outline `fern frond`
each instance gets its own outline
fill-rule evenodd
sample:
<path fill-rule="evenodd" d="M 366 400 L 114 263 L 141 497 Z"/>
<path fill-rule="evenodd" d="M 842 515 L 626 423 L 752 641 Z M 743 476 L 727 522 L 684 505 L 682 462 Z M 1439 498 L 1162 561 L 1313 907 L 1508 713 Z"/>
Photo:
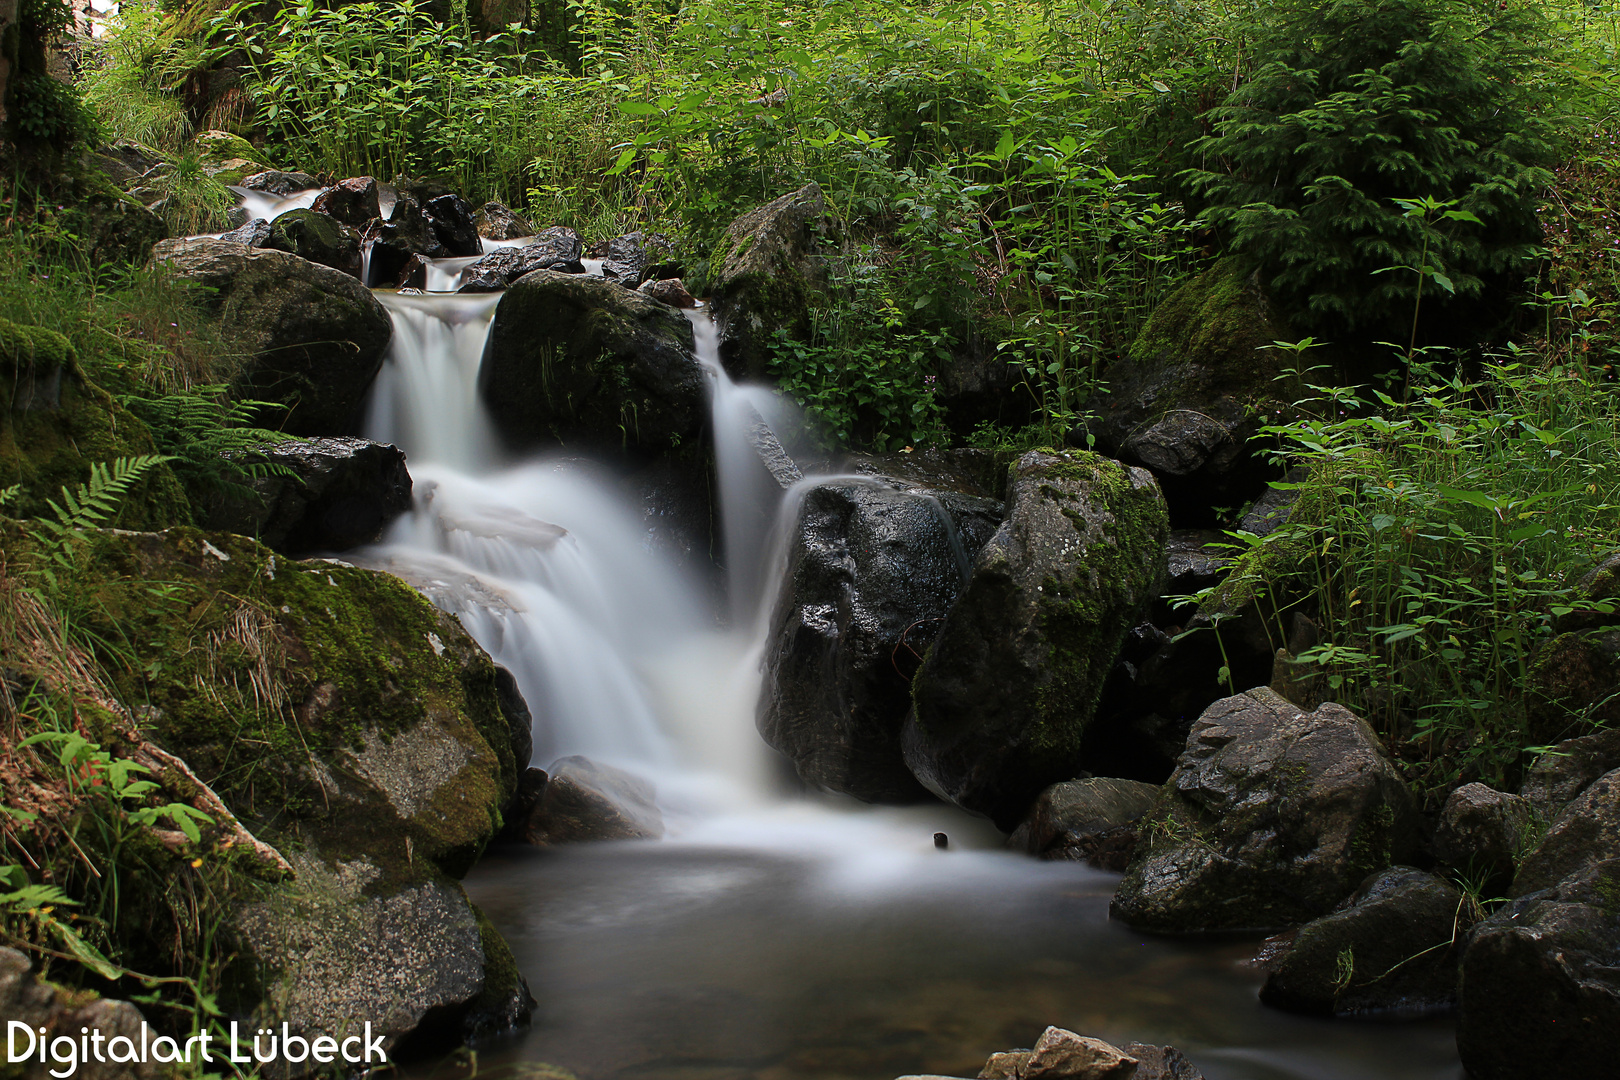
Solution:
<path fill-rule="evenodd" d="M 94 526 L 114 515 L 124 495 L 152 469 L 171 459 L 163 455 L 141 455 L 132 457 L 120 457 L 109 463 L 93 463 L 89 481 L 74 488 L 64 486 L 61 491 L 62 503 L 46 500 L 56 517 L 56 522 L 48 522 L 58 533 L 73 532 Z"/>

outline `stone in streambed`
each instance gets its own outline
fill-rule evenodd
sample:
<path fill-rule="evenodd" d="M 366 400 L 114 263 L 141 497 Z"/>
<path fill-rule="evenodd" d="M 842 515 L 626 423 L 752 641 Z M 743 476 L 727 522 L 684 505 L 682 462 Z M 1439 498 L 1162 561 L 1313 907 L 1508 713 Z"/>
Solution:
<path fill-rule="evenodd" d="M 1428 873 L 1407 867 L 1392 867 L 1370 877 L 1335 912 L 1304 925 L 1269 963 L 1270 973 L 1260 995 L 1263 1003 L 1286 1010 L 1312 1014 L 1343 1016 L 1374 1013 L 1416 1015 L 1448 1009 L 1454 1005 L 1462 945 L 1473 919 L 1472 909 L 1454 886 Z"/>
<path fill-rule="evenodd" d="M 1028 816 L 1008 838 L 1006 847 L 1046 859 L 1083 860 L 1107 870 L 1124 870 L 1136 843 L 1136 824 L 1154 805 L 1160 791 L 1156 785 L 1121 779 L 1098 777 L 1063 782 L 1049 787 L 1039 795 Z"/>
<path fill-rule="evenodd" d="M 1525 778 L 1520 793 L 1543 822 L 1549 823 L 1559 817 L 1567 806 L 1600 777 L 1620 766 L 1620 727 L 1561 742 L 1541 756 Z"/>
<path fill-rule="evenodd" d="M 582 243 L 573 229 L 557 225 L 537 235 L 534 242 L 520 247 L 498 249 L 487 254 L 462 270 L 458 286 L 461 291 L 494 291 L 505 288 L 522 276 L 537 270 L 551 270 L 562 273 L 584 273 L 584 267 L 580 262 Z"/>
<path fill-rule="evenodd" d="M 697 302 L 688 290 L 682 279 L 672 278 L 670 279 L 648 280 L 639 287 L 639 291 L 673 307 L 684 309 L 691 309 L 697 307 Z"/>
<path fill-rule="evenodd" d="M 298 172 L 288 172 L 277 170 L 266 170 L 246 176 L 238 186 L 251 190 L 286 198 L 301 192 L 321 187 L 319 179 L 309 174 Z"/>
<path fill-rule="evenodd" d="M 1003 513 L 999 500 L 874 475 L 867 481 L 824 481 L 805 491 L 790 539 L 784 585 L 772 621 L 757 723 L 765 741 L 788 757 L 805 783 L 868 801 L 909 802 L 926 794 L 906 766 L 900 735 L 910 703 L 910 678 L 965 581 L 969 557 L 995 530 Z"/>
<path fill-rule="evenodd" d="M 1601 861 L 1620 859 L 1620 769 L 1616 769 L 1594 780 L 1552 823 L 1546 834 L 1520 864 L 1512 882 L 1511 895 L 1522 896 L 1551 887 Z"/>
<path fill-rule="evenodd" d="M 1533 811 L 1529 803 L 1521 797 L 1503 793 L 1477 782 L 1460 787 L 1449 796 L 1443 808 L 1434 841 L 1434 853 L 1441 862 L 1471 880 L 1481 882 L 1487 895 L 1501 895 L 1513 878 L 1517 859 L 1534 835 Z"/>
<path fill-rule="evenodd" d="M 560 844 L 623 839 L 659 839 L 665 830 L 652 785 L 626 772 L 576 755 L 555 761 L 548 773 L 530 768 L 521 781 L 517 804 L 523 819 L 514 822 L 516 834 L 529 844 L 544 847 Z"/>
<path fill-rule="evenodd" d="M 1412 857 L 1418 841 L 1416 809 L 1410 792 L 1367 723 L 1335 703 L 1307 713 L 1265 687 L 1217 701 L 1199 718 L 1155 808 L 1141 823 L 1141 842 L 1111 904 L 1111 915 L 1139 929 L 1166 932 L 1267 928 L 1297 924 L 1327 914 L 1369 874 Z"/>
<path fill-rule="evenodd" d="M 365 230 L 372 221 L 381 217 L 379 187 L 374 178 L 368 176 L 342 179 L 338 184 L 320 193 L 311 206 L 312 211 L 326 215 L 343 225 L 358 230 Z"/>
<path fill-rule="evenodd" d="M 978 1074 L 978 1080 L 1203 1080 L 1202 1075 L 1177 1048 L 1132 1042 L 1121 1048 L 1100 1039 L 1082 1036 L 1072 1031 L 1053 1026 L 1047 1028 L 1032 1049 L 1006 1051 L 992 1054 Z"/>
<path fill-rule="evenodd" d="M 598 278 L 540 270 L 525 275 L 507 290 L 496 310 L 479 376 L 479 390 L 501 435 L 517 446 L 548 444 L 583 448 L 669 450 L 695 442 L 707 420 L 706 389 L 689 320 L 665 304 Z"/>
<path fill-rule="evenodd" d="M 923 784 L 947 801 L 993 818 L 1005 831 L 1014 828 L 1043 788 L 1082 772 L 1081 743 L 1095 711 L 1104 680 L 1125 636 L 1157 593 L 1164 573 L 1164 548 L 1168 527 L 1163 500 L 1150 474 L 1087 452 L 1031 451 L 1009 470 L 1007 519 L 978 553 L 967 585 L 946 618 L 913 683 L 913 712 L 902 737 L 907 764 Z"/>
<path fill-rule="evenodd" d="M 482 238 L 503 241 L 523 238 L 535 234 L 535 230 L 527 220 L 498 201 L 488 201 L 474 214 L 474 223 L 479 234 Z"/>
<path fill-rule="evenodd" d="M 1563 1080 L 1574 1077 L 1613 1077 L 1620 1058 L 1620 858 L 1592 863 L 1554 886 L 1511 901 L 1473 929 L 1464 955 L 1459 993 L 1458 1051 L 1469 1076 L 1477 1080 Z"/>
<path fill-rule="evenodd" d="M 288 433 L 308 436 L 347 434 L 357 427 L 367 392 L 383 361 L 392 333 L 392 323 L 382 304 L 354 277 L 289 253 L 209 238 L 161 242 L 153 251 L 153 264 L 205 287 L 204 305 L 232 335 L 238 350 L 220 361 L 232 396 L 281 404 L 290 410 L 284 418 L 269 418 Z"/>

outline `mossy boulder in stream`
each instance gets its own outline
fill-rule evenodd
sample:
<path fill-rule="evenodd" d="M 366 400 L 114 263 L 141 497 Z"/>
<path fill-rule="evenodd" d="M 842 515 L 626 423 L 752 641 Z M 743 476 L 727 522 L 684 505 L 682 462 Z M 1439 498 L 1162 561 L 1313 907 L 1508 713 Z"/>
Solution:
<path fill-rule="evenodd" d="M 666 450 L 694 442 L 704 428 L 707 414 L 704 379 L 695 355 L 692 324 L 678 311 L 647 296 L 598 278 L 539 270 L 522 276 L 505 292 L 496 311 L 479 376 L 480 393 L 501 433 L 513 444 Z"/>
<path fill-rule="evenodd" d="M 1141 929 L 1166 933 L 1283 927 L 1330 913 L 1369 874 L 1412 857 L 1419 839 L 1414 800 L 1369 724 L 1331 702 L 1308 714 L 1265 687 L 1215 702 L 1197 721 L 1174 771 L 1152 812 L 1142 820 L 1137 850 L 1111 904 L 1111 915 Z"/>
<path fill-rule="evenodd" d="M 76 587 L 85 599 L 86 631 L 141 641 L 148 664 L 112 670 L 118 696 L 132 706 L 149 738 L 185 760 L 253 834 L 285 854 L 296 876 L 249 897 L 231 928 L 260 974 L 231 992 L 230 1009 L 258 1021 L 290 1024 L 294 1032 L 335 1034 L 346 1024 L 369 1020 L 392 1042 L 433 1013 L 488 1024 L 468 1011 L 488 996 L 492 945 L 455 879 L 467 872 L 501 824 L 501 809 L 514 793 L 518 765 L 493 663 L 453 618 L 392 576 L 328 561 L 295 562 L 243 537 L 186 528 L 156 533 L 92 533 Z M 510 986 L 502 999 L 517 1012 L 528 998 Z"/>
<path fill-rule="evenodd" d="M 737 218 L 728 228 L 714 255 L 719 271 L 711 275 L 713 315 L 722 332 L 721 353 L 725 367 L 735 378 L 761 378 L 767 370 L 770 346 L 779 331 L 804 342 L 810 338 L 810 306 L 827 289 L 829 254 L 842 238 L 843 225 L 818 184 L 812 183 Z"/>
<path fill-rule="evenodd" d="M 356 231 L 345 226 L 332 217 L 313 209 L 301 208 L 281 213 L 271 224 L 271 235 L 266 247 L 287 252 L 321 265 L 329 267 L 358 278 L 361 270 L 360 236 Z"/>
<path fill-rule="evenodd" d="M 61 501 L 61 489 L 88 481 L 92 465 L 127 457 L 153 454 L 157 451 L 144 424 L 83 375 L 71 342 L 57 331 L 0 320 L 0 472 L 0 490 L 20 484 L 20 492 L 3 510 L 21 517 L 52 516 L 46 500 Z M 157 527 L 190 523 L 191 515 L 182 486 L 166 464 L 150 470 L 123 501 L 115 522 L 128 528 Z"/>
<path fill-rule="evenodd" d="M 166 241 L 153 249 L 153 263 L 207 288 L 206 305 L 241 347 L 225 376 L 235 397 L 284 404 L 291 412 L 270 420 L 290 433 L 309 436 L 351 434 L 358 425 L 366 394 L 381 366 L 392 335 L 392 321 L 378 300 L 353 276 L 282 251 L 255 248 L 225 240 L 191 239 Z"/>
<path fill-rule="evenodd" d="M 1009 469 L 1007 519 L 978 553 L 967 585 L 947 615 L 913 682 L 913 712 L 902 737 L 907 764 L 924 786 L 964 808 L 989 816 L 1007 831 L 1016 826 L 1042 788 L 1080 773 L 1082 736 L 1093 717 L 1104 680 L 1126 634 L 1158 592 L 1164 573 L 1168 525 L 1164 502 L 1150 473 L 1090 453 L 1031 451 Z"/>

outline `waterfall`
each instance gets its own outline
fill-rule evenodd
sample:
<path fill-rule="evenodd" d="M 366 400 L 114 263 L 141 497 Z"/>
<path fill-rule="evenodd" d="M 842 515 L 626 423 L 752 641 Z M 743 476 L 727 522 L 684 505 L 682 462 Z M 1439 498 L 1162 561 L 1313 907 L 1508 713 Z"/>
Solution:
<path fill-rule="evenodd" d="M 392 526 L 383 543 L 357 554 L 356 561 L 398 574 L 456 616 L 497 662 L 511 670 L 535 717 L 533 764 L 545 767 L 560 756 L 583 754 L 651 778 L 674 831 L 683 821 L 755 804 L 767 793 L 767 753 L 753 728 L 759 681 L 758 611 L 764 601 L 766 539 L 782 493 L 754 458 L 751 477 L 742 456 L 747 436 L 736 427 L 772 408 L 765 391 L 735 387 L 719 367 L 716 336 L 706 315 L 694 319 L 700 358 L 712 381 L 722 502 L 737 614 L 721 620 L 691 570 L 646 545 L 641 519 L 608 469 L 569 457 L 510 460 L 500 451 L 476 388 L 478 369 L 500 294 L 432 296 L 378 293 L 395 324 L 392 349 L 372 392 L 365 434 L 405 449 L 415 483 L 414 508 Z"/>

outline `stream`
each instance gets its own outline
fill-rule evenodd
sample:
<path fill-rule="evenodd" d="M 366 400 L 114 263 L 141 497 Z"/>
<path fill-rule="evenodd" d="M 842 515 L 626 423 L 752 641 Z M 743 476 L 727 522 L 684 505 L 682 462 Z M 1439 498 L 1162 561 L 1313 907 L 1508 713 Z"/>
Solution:
<path fill-rule="evenodd" d="M 535 716 L 535 766 L 580 753 L 652 780 L 669 832 L 663 841 L 492 850 L 465 882 L 468 893 L 508 939 L 539 1003 L 531 1026 L 479 1051 L 479 1069 L 547 1062 L 590 1080 L 888 1079 L 917 1072 L 974 1076 L 992 1051 L 1031 1045 L 1049 1023 L 1110 1040 L 1176 1044 L 1212 1080 L 1456 1080 L 1460 1075 L 1450 1022 L 1358 1023 L 1300 1018 L 1261 1007 L 1254 937 L 1180 941 L 1146 938 L 1107 918 L 1117 875 L 1008 853 L 992 826 L 942 805 L 894 809 L 789 793 L 754 727 L 764 629 L 784 556 L 779 539 L 808 480 L 784 493 L 751 457 L 744 430 L 781 406 L 763 389 L 734 386 L 718 365 L 715 331 L 703 311 L 689 313 L 712 389 L 718 489 L 728 558 L 727 611 L 718 612 L 704 573 L 667 555 L 605 467 L 564 455 L 513 460 L 502 452 L 477 395 L 477 371 L 499 296 L 377 293 L 394 318 L 393 351 L 373 391 L 365 435 L 402 446 L 415 480 L 415 509 L 354 561 L 398 573 L 456 615 L 497 661 L 513 672 Z M 449 286 L 460 267 L 444 266 L 429 284 Z M 949 849 L 935 850 L 934 832 L 949 834 Z"/>

